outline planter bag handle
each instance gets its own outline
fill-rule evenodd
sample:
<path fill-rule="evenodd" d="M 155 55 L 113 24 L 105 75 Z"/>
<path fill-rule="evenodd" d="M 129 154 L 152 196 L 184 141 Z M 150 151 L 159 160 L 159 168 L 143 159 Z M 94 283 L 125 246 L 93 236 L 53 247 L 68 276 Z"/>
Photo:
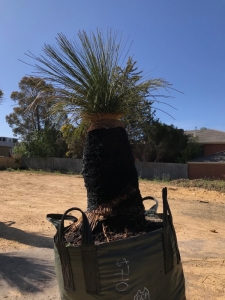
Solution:
<path fill-rule="evenodd" d="M 172 215 L 167 199 L 167 188 L 163 188 L 162 192 L 163 206 L 163 212 L 162 216 L 163 222 L 163 239 L 164 255 L 164 259 L 165 273 L 169 272 L 173 269 L 174 265 L 174 252 L 176 253 L 176 257 L 177 263 L 178 265 L 180 261 L 180 256 L 175 230 L 173 224 L 173 220 Z M 145 211 L 145 216 L 152 217 L 157 217 L 158 201 L 156 198 L 149 196 L 142 198 L 143 203 L 146 200 L 154 200 L 156 203 L 150 209 Z M 172 245 L 172 239 L 174 242 L 174 248 Z"/>
<path fill-rule="evenodd" d="M 142 198 L 143 203 L 146 200 L 151 200 L 155 201 L 155 204 L 149 209 L 145 211 L 145 216 L 155 216 L 157 212 L 158 206 L 158 200 L 156 198 L 149 196 L 145 196 L 147 197 Z"/>
<path fill-rule="evenodd" d="M 70 261 L 68 249 L 65 245 L 64 238 L 64 220 L 66 219 L 66 215 L 71 211 L 75 210 L 81 212 L 83 221 L 82 222 L 81 233 L 82 231 L 81 244 L 81 248 L 83 268 L 84 276 L 86 287 L 86 292 L 90 294 L 99 294 L 100 290 L 99 278 L 99 274 L 97 260 L 97 251 L 93 239 L 88 219 L 85 213 L 81 209 L 74 207 L 67 210 L 62 216 L 61 221 L 57 229 L 57 232 L 55 236 L 55 244 L 58 250 L 60 258 L 62 268 L 62 272 L 64 281 L 64 286 L 65 290 L 75 291 L 75 287 L 74 283 L 73 274 Z"/>
<path fill-rule="evenodd" d="M 54 225 L 57 230 L 59 225 L 60 225 L 62 216 L 64 215 L 61 214 L 47 214 L 46 217 L 48 221 L 52 223 L 52 225 Z M 66 216 L 65 216 L 64 220 L 72 221 L 73 222 L 77 222 L 78 219 L 77 218 L 73 216 L 68 215 Z"/>
<path fill-rule="evenodd" d="M 177 263 L 178 265 L 180 262 L 180 255 L 175 230 L 173 224 L 173 220 L 170 208 L 167 199 L 167 188 L 163 188 L 162 190 L 163 206 L 163 237 L 164 251 L 164 255 L 165 273 L 169 272 L 173 269 L 174 265 L 174 251 L 175 251 Z M 171 238 L 174 240 L 175 249 L 173 249 Z"/>

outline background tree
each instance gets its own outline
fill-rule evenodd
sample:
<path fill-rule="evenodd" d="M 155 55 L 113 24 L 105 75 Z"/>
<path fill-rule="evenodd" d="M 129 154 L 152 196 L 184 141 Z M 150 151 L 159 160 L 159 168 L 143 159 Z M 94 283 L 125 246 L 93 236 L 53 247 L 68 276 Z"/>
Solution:
<path fill-rule="evenodd" d="M 171 125 L 164 124 L 156 120 L 153 125 L 153 129 L 150 133 L 152 138 L 152 152 L 149 159 L 150 161 L 161 162 L 172 162 L 170 163 L 176 162 L 182 151 L 186 148 L 188 141 L 188 136 L 185 134 L 183 129 L 179 129 Z"/>
<path fill-rule="evenodd" d="M 14 148 L 13 151 L 14 154 L 19 154 L 26 157 L 65 157 L 68 149 L 67 145 L 60 131 L 53 128 L 47 128 L 49 129 L 44 129 L 41 131 L 34 131 L 33 135 L 28 140 L 20 142 L 17 143 Z"/>
<path fill-rule="evenodd" d="M 138 175 L 134 163 L 134 159 L 127 134 L 121 119 L 128 115 L 132 108 L 142 104 L 144 99 L 154 100 L 154 92 L 159 89 L 172 87 L 168 82 L 160 78 L 144 80 L 142 73 L 137 71 L 136 62 L 129 58 L 124 64 L 122 55 L 124 48 L 115 32 L 109 31 L 106 36 L 100 31 L 95 33 L 78 32 L 78 41 L 70 41 L 61 33 L 57 38 L 57 46 L 44 45 L 44 55 L 39 57 L 31 56 L 37 63 L 36 68 L 49 82 L 53 84 L 57 92 L 57 99 L 54 103 L 54 108 L 56 115 L 63 110 L 67 113 L 72 121 L 79 122 L 86 121 L 90 123 L 84 148 L 83 175 L 88 197 L 88 216 L 92 229 L 102 232 L 103 227 L 113 231 L 114 229 L 122 232 L 127 229 L 136 231 L 145 228 L 146 224 L 143 205 L 138 183 Z M 77 228 L 70 227 L 76 232 Z"/>
<path fill-rule="evenodd" d="M 66 143 L 67 143 L 68 149 L 68 150 L 66 154 L 68 157 L 83 159 L 83 154 L 87 132 L 89 126 L 88 122 L 83 122 L 76 126 L 76 127 L 71 124 L 66 124 L 61 127 L 61 130 Z"/>
<path fill-rule="evenodd" d="M 140 161 L 161 162 L 177 162 L 180 157 L 181 157 L 182 153 L 187 146 L 189 138 L 184 132 L 184 130 L 176 128 L 172 125 L 168 125 L 164 124 L 157 119 L 155 115 L 156 111 L 152 109 L 152 102 L 144 100 L 141 104 L 137 105 L 129 115 L 125 119 L 126 123 L 126 127 L 133 151 L 136 159 Z"/>
<path fill-rule="evenodd" d="M 149 128 L 150 128 L 155 117 L 155 111 L 152 111 L 151 105 L 152 103 L 146 100 L 142 100 L 144 101 L 132 108 L 129 114 L 124 118 L 125 125 L 132 148 L 133 152 L 134 152 L 135 158 L 141 161 L 148 161 L 148 154 L 147 156 L 149 141 L 149 137 L 147 133 Z"/>
<path fill-rule="evenodd" d="M 54 88 L 50 84 L 46 84 L 46 83 L 42 78 L 29 77 L 24 76 L 19 83 L 20 91 L 15 91 L 11 93 L 11 98 L 15 103 L 16 106 L 13 108 L 13 112 L 6 116 L 6 120 L 9 125 L 12 129 L 13 133 L 17 136 L 22 140 L 28 140 L 30 136 L 32 136 L 35 131 L 39 132 L 44 129 L 53 127 L 60 128 L 60 124 L 58 124 L 57 116 L 53 116 L 50 112 L 51 108 L 50 104 L 49 99 L 56 97 Z M 35 100 L 35 105 L 31 106 L 31 105 Z"/>
<path fill-rule="evenodd" d="M 177 161 L 181 163 L 185 163 L 195 158 L 200 157 L 204 155 L 204 150 L 202 146 L 198 143 L 198 137 L 195 137 L 191 135 L 188 135 L 188 142 L 186 148 L 182 151 L 180 156 Z"/>
<path fill-rule="evenodd" d="M 67 150 L 66 144 L 63 140 L 62 133 L 60 132 L 60 128 L 63 123 L 63 120 L 59 119 L 57 115 L 52 115 L 51 112 L 53 102 L 56 96 L 55 90 L 51 84 L 47 84 L 43 79 L 36 77 L 28 77 L 24 76 L 19 83 L 20 91 L 15 91 L 11 93 L 11 98 L 17 105 L 13 108 L 13 112 L 6 116 L 6 120 L 15 135 L 19 136 L 22 143 L 17 145 L 17 147 L 13 150 L 21 154 L 31 157 L 34 156 L 44 157 L 49 156 L 64 157 Z M 61 117 L 65 119 L 65 114 Z M 34 105 L 31 104 L 35 101 Z M 50 103 L 50 98 L 51 100 L 51 106 Z"/>

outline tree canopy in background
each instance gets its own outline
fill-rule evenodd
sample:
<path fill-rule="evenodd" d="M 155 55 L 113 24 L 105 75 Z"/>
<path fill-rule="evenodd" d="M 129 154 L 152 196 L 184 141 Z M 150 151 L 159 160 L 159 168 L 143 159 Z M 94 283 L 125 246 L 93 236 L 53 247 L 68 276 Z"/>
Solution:
<path fill-rule="evenodd" d="M 64 157 L 67 150 L 67 147 L 62 138 L 62 134 L 60 130 L 64 120 L 59 119 L 55 114 L 51 114 L 51 108 L 49 100 L 50 98 L 54 98 L 56 93 L 52 85 L 46 83 L 43 79 L 32 76 L 28 77 L 24 76 L 19 83 L 19 91 L 12 91 L 11 98 L 16 104 L 13 110 L 13 112 L 6 116 L 6 121 L 12 129 L 14 135 L 18 136 L 21 142 L 15 147 L 14 152 L 17 151 L 17 153 L 23 154 L 27 156 L 57 156 Z M 33 106 L 32 104 L 35 99 L 35 103 Z M 67 118 L 65 114 L 63 118 Z"/>
<path fill-rule="evenodd" d="M 13 133 L 17 136 L 22 140 L 26 140 L 30 138 L 33 134 L 36 131 L 40 132 L 42 130 L 53 126 L 57 126 L 56 118 L 49 113 L 50 109 L 48 99 L 54 96 L 55 90 L 50 84 L 46 84 L 44 80 L 40 78 L 30 77 L 24 76 L 19 83 L 19 91 L 13 91 L 11 94 L 11 99 L 14 101 L 15 105 L 13 109 L 13 112 L 6 116 L 6 120 L 9 125 L 12 129 Z M 36 100 L 36 104 L 30 107 L 34 100 Z"/>
<path fill-rule="evenodd" d="M 181 156 L 179 157 L 178 162 L 182 163 L 186 163 L 186 162 L 198 157 L 204 156 L 204 153 L 203 148 L 198 142 L 198 138 L 190 135 L 188 135 L 188 143 L 184 150 L 181 152 Z"/>
<path fill-rule="evenodd" d="M 60 131 L 53 128 L 49 128 L 51 129 L 45 129 L 41 131 L 35 131 L 32 136 L 28 140 L 17 143 L 13 150 L 14 154 L 19 154 L 26 157 L 65 157 L 66 155 L 67 149 L 67 145 Z"/>
<path fill-rule="evenodd" d="M 70 124 L 66 124 L 61 127 L 61 130 L 66 143 L 67 143 L 68 149 L 66 155 L 73 158 L 83 158 L 83 151 L 84 149 L 87 132 L 88 126 L 89 128 L 89 123 L 84 121 L 79 124 L 79 125 L 75 127 L 74 125 Z"/>
<path fill-rule="evenodd" d="M 163 124 L 158 120 L 154 120 L 149 128 L 147 128 L 146 133 L 148 143 L 147 144 L 147 161 L 162 162 L 177 162 L 177 161 L 181 155 L 181 152 L 186 148 L 188 141 L 188 136 L 184 132 L 184 130 L 176 128 L 172 125 Z"/>

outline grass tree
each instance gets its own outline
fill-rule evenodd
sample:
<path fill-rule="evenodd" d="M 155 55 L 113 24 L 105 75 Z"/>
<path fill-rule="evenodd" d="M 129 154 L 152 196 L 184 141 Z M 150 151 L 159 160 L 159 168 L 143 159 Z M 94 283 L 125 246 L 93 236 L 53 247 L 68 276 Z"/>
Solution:
<path fill-rule="evenodd" d="M 143 73 L 138 71 L 135 61 L 127 55 L 126 46 L 118 33 L 110 30 L 104 35 L 102 31 L 88 33 L 84 31 L 78 32 L 78 41 L 70 41 L 62 34 L 57 35 L 57 45 L 43 45 L 44 54 L 39 56 L 29 55 L 36 61 L 35 66 L 38 76 L 42 75 L 45 80 L 52 83 L 57 91 L 57 97 L 52 100 L 52 113 L 67 112 L 71 122 L 80 122 L 84 121 L 89 124 L 83 157 L 83 174 L 85 185 L 87 189 L 87 214 L 93 231 L 107 230 L 120 232 L 131 231 L 139 231 L 145 229 L 144 207 L 139 189 L 138 178 L 133 155 L 126 131 L 121 120 L 129 114 L 130 110 L 142 104 L 147 99 L 152 103 L 157 100 L 156 95 L 159 89 L 172 87 L 169 83 L 162 78 L 150 79 L 144 79 Z"/>

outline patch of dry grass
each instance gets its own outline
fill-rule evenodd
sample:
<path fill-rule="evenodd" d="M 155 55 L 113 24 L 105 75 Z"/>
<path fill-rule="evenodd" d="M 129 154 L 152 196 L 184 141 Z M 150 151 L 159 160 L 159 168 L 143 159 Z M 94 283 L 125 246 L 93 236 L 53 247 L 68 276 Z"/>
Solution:
<path fill-rule="evenodd" d="M 191 180 L 187 179 L 179 179 L 177 180 L 172 180 L 171 183 L 177 186 L 186 187 L 193 187 L 202 188 L 208 190 L 221 192 L 225 192 L 225 181 L 222 180 L 198 179 Z"/>

